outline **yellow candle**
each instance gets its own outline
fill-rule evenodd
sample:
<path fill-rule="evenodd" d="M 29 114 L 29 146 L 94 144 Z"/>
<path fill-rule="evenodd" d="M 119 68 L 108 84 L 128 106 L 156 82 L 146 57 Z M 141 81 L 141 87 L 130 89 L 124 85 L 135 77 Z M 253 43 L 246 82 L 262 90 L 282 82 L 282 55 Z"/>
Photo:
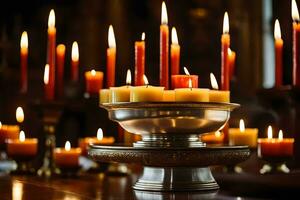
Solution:
<path fill-rule="evenodd" d="M 99 93 L 99 99 L 100 103 L 109 103 L 109 96 L 110 90 L 108 89 L 101 89 Z"/>
<path fill-rule="evenodd" d="M 131 78 L 131 74 L 130 70 L 127 71 L 126 82 L 126 86 L 116 87 L 110 87 L 109 102 L 113 103 L 120 102 L 129 102 L 130 100 L 130 92 Z"/>
<path fill-rule="evenodd" d="M 210 90 L 209 93 L 209 101 L 212 102 L 230 102 L 230 91 L 222 91 L 217 89 L 219 89 L 218 84 L 215 77 L 213 73 L 210 73 L 211 87 L 212 85 L 213 90 Z"/>
<path fill-rule="evenodd" d="M 163 101 L 168 102 L 174 102 L 175 100 L 175 91 L 173 90 L 165 90 L 163 94 Z"/>
<path fill-rule="evenodd" d="M 209 102 L 209 90 L 207 89 L 196 88 L 192 88 L 192 82 L 190 78 L 189 81 L 189 88 L 183 88 L 175 89 L 175 101 L 178 102 Z"/>
<path fill-rule="evenodd" d="M 256 128 L 245 128 L 244 122 L 241 118 L 240 123 L 240 128 L 230 128 L 228 138 L 229 136 L 229 145 L 246 145 L 250 147 L 251 148 L 255 148 L 257 145 L 257 141 L 258 129 Z"/>

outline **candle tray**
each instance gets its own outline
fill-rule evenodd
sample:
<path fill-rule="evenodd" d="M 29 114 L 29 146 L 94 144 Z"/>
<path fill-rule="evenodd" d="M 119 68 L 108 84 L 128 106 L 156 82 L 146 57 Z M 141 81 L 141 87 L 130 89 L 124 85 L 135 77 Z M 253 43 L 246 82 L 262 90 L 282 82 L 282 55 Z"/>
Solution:
<path fill-rule="evenodd" d="M 141 102 L 133 103 L 129 102 L 127 103 L 103 104 L 99 106 L 107 110 L 110 119 L 119 123 L 126 131 L 142 135 L 142 140 L 133 144 L 133 147 L 115 146 L 102 146 L 92 145 L 88 152 L 89 156 L 97 161 L 108 162 L 138 163 L 144 166 L 143 173 L 133 188 L 137 190 L 154 191 L 201 191 L 218 189 L 219 187 L 211 173 L 209 165 L 225 165 L 234 164 L 246 160 L 250 155 L 250 151 L 248 147 L 244 146 L 231 146 L 211 147 L 200 141 L 199 134 L 203 134 L 216 131 L 222 128 L 226 123 L 230 116 L 230 112 L 240 105 L 230 103 L 168 102 Z"/>

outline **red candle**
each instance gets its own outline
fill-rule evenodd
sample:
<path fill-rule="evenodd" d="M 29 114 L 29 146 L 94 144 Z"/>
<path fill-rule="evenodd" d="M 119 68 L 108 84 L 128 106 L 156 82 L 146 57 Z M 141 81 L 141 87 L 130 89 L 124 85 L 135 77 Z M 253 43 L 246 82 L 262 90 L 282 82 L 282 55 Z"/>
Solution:
<path fill-rule="evenodd" d="M 280 25 L 278 19 L 276 19 L 275 24 L 274 30 L 275 48 L 275 86 L 278 87 L 282 86 L 282 57 L 283 41 L 281 38 L 281 34 Z"/>
<path fill-rule="evenodd" d="M 172 28 L 171 37 L 172 41 L 171 48 L 171 73 L 172 75 L 176 75 L 179 74 L 180 56 L 180 46 L 178 42 L 177 32 L 176 31 L 175 27 Z"/>
<path fill-rule="evenodd" d="M 116 86 L 115 85 L 115 73 L 116 55 L 116 44 L 113 27 L 112 25 L 109 26 L 108 37 L 108 44 L 109 48 L 107 48 L 107 72 L 106 83 L 107 88 Z"/>
<path fill-rule="evenodd" d="M 71 80 L 75 82 L 77 82 L 79 78 L 78 66 L 79 64 L 79 53 L 78 44 L 75 40 L 72 45 L 71 60 Z"/>
<path fill-rule="evenodd" d="M 21 88 L 20 89 L 21 93 L 26 93 L 28 88 L 28 75 L 27 71 L 28 63 L 28 36 L 26 31 L 25 30 L 22 34 L 20 44 L 20 54 L 21 58 L 20 62 L 21 68 L 21 79 L 20 83 Z"/>
<path fill-rule="evenodd" d="M 68 140 L 65 144 L 65 148 L 56 148 L 54 151 L 54 160 L 56 165 L 61 168 L 75 168 L 79 167 L 79 157 L 81 154 L 81 149 L 79 148 L 71 148 L 71 145 L 69 141 Z"/>
<path fill-rule="evenodd" d="M 166 6 L 164 1 L 162 4 L 161 24 L 160 29 L 160 86 L 164 86 L 166 90 L 169 89 L 169 43 L 169 34 L 168 19 Z"/>
<path fill-rule="evenodd" d="M 292 10 L 293 28 L 293 85 L 296 86 L 300 86 L 300 64 L 299 53 L 300 43 L 299 45 L 300 39 L 300 29 L 299 18 L 299 14 L 296 2 L 297 1 L 293 0 L 292 3 Z"/>
<path fill-rule="evenodd" d="M 180 88 L 189 88 L 189 82 L 191 79 L 192 87 L 193 88 L 198 88 L 198 76 L 196 75 L 190 75 L 190 74 L 186 67 L 184 67 L 185 75 L 173 75 L 171 76 L 172 86 L 173 89 Z"/>
<path fill-rule="evenodd" d="M 236 53 L 229 48 L 228 51 L 228 58 L 230 73 L 230 78 L 231 80 L 234 75 L 235 67 Z"/>
<path fill-rule="evenodd" d="M 48 83 L 46 86 L 47 93 L 46 98 L 48 100 L 52 100 L 54 99 L 55 91 L 55 57 L 56 41 L 56 37 L 55 18 L 55 14 L 53 8 L 50 12 L 48 20 L 48 38 L 47 57 L 47 62 L 49 65 L 49 78 Z"/>
<path fill-rule="evenodd" d="M 230 72 L 228 58 L 228 50 L 230 46 L 229 24 L 229 21 L 227 12 L 226 11 L 224 15 L 223 28 L 223 33 L 221 39 L 221 80 L 221 89 L 224 90 L 229 90 L 230 86 Z"/>
<path fill-rule="evenodd" d="M 135 44 L 135 86 L 140 86 L 144 85 L 143 78 L 144 73 L 145 75 L 145 40 L 145 33 L 142 33 L 141 41 L 136 41 Z"/>
<path fill-rule="evenodd" d="M 103 72 L 93 70 L 85 72 L 86 86 L 86 92 L 90 94 L 99 94 L 100 89 L 104 88 L 103 87 Z"/>
<path fill-rule="evenodd" d="M 56 59 L 57 65 L 57 94 L 60 98 L 61 97 L 63 96 L 64 88 L 64 70 L 65 56 L 65 52 L 66 48 L 64 44 L 59 44 L 56 49 L 56 53 L 57 61 Z"/>

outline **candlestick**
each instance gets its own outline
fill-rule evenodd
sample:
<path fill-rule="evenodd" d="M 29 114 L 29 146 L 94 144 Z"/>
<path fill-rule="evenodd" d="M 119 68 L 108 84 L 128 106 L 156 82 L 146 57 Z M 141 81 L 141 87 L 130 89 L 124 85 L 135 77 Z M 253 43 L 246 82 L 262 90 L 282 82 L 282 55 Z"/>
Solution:
<path fill-rule="evenodd" d="M 292 0 L 292 10 L 293 28 L 293 85 L 296 86 L 300 86 L 300 60 L 299 56 L 300 40 L 300 29 L 299 18 L 299 14 L 296 1 L 294 0 Z"/>
<path fill-rule="evenodd" d="M 198 88 L 198 75 L 191 75 L 186 67 L 184 67 L 184 69 L 185 75 L 179 75 L 181 74 L 171 76 L 172 86 L 173 89 L 180 88 L 188 88 L 189 86 L 189 80 L 193 81 L 192 82 L 192 87 L 194 88 Z"/>
<path fill-rule="evenodd" d="M 173 27 L 171 33 L 171 38 L 172 42 L 171 47 L 171 73 L 172 75 L 176 75 L 179 74 L 180 58 L 180 46 L 178 42 L 177 32 L 175 27 Z"/>
<path fill-rule="evenodd" d="M 213 73 L 210 73 L 211 87 L 212 85 L 213 90 L 210 90 L 209 93 L 209 101 L 212 102 L 230 102 L 230 91 L 220 91 L 218 85 L 217 81 Z"/>
<path fill-rule="evenodd" d="M 71 80 L 75 82 L 77 82 L 79 78 L 79 73 L 78 69 L 79 61 L 79 53 L 78 44 L 75 40 L 72 45 L 71 60 Z"/>
<path fill-rule="evenodd" d="M 169 41 L 169 34 L 168 19 L 166 6 L 164 1 L 163 3 L 162 1 L 161 23 L 160 30 L 160 86 L 162 86 L 167 90 L 169 87 Z"/>
<path fill-rule="evenodd" d="M 283 76 L 282 75 L 282 57 L 283 41 L 281 38 L 281 34 L 280 25 L 278 19 L 276 19 L 274 27 L 275 51 L 275 86 L 278 87 L 282 86 L 283 82 L 282 81 Z"/>
<path fill-rule="evenodd" d="M 116 55 L 116 44 L 113 27 L 112 25 L 109 26 L 108 37 L 108 44 L 109 48 L 107 50 L 107 74 L 106 81 L 107 85 L 105 86 L 109 87 L 107 88 L 115 86 L 115 73 Z"/>
<path fill-rule="evenodd" d="M 131 76 L 131 72 L 128 68 L 127 73 L 126 80 L 126 84 L 125 86 L 117 87 L 110 87 L 109 102 L 113 103 L 122 102 L 129 102 L 130 100 L 130 94 Z"/>
<path fill-rule="evenodd" d="M 99 71 L 92 70 L 90 71 L 85 72 L 86 86 L 86 92 L 91 95 L 94 95 L 99 93 L 100 89 L 102 89 L 103 85 L 103 72 Z"/>
<path fill-rule="evenodd" d="M 235 69 L 236 54 L 234 50 L 233 52 L 229 47 L 228 52 L 228 58 L 230 73 L 230 79 L 232 79 L 234 75 Z"/>
<path fill-rule="evenodd" d="M 65 148 L 55 148 L 54 153 L 54 160 L 56 165 L 61 168 L 78 168 L 79 166 L 79 157 L 81 154 L 81 149 L 79 148 L 71 148 L 71 143 L 68 141 L 66 141 L 65 146 Z"/>
<path fill-rule="evenodd" d="M 61 97 L 63 96 L 64 88 L 64 72 L 65 54 L 66 48 L 64 44 L 59 44 L 56 49 L 57 65 L 57 84 L 57 94 L 60 98 Z"/>
<path fill-rule="evenodd" d="M 20 89 L 21 93 L 26 93 L 28 88 L 28 74 L 27 70 L 28 66 L 28 36 L 26 31 L 25 30 L 22 34 L 20 44 L 20 58 L 21 74 Z"/>
<path fill-rule="evenodd" d="M 209 102 L 209 91 L 208 89 L 192 88 L 192 82 L 190 78 L 189 83 L 189 88 L 183 88 L 175 89 L 175 101 L 180 102 Z"/>
<path fill-rule="evenodd" d="M 221 48 L 222 46 L 221 53 L 221 89 L 224 90 L 229 90 L 230 86 L 230 78 L 229 80 L 230 72 L 228 58 L 228 50 L 230 46 L 229 24 L 228 14 L 226 11 L 224 15 L 223 28 L 223 33 L 221 39 Z"/>
<path fill-rule="evenodd" d="M 136 41 L 135 44 L 135 86 L 140 86 L 144 85 L 143 80 L 143 76 L 145 73 L 145 33 L 143 32 L 141 37 L 141 41 Z"/>

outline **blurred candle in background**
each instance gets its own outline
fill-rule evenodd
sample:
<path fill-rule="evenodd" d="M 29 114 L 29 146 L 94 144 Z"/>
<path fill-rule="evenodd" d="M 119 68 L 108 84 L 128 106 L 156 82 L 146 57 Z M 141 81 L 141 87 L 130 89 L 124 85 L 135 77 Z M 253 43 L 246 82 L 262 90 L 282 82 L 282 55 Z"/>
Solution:
<path fill-rule="evenodd" d="M 79 63 L 79 51 L 78 44 L 75 40 L 72 45 L 71 58 L 71 80 L 75 82 L 77 82 L 79 79 L 79 71 L 78 67 Z"/>
<path fill-rule="evenodd" d="M 293 85 L 296 86 L 300 86 L 300 60 L 299 56 L 300 40 L 300 29 L 299 18 L 299 14 L 296 1 L 294 0 L 292 0 L 292 11 L 293 27 Z"/>
<path fill-rule="evenodd" d="M 57 60 L 56 58 L 57 66 L 57 77 L 56 81 L 57 85 L 57 94 L 60 98 L 61 97 L 63 96 L 64 88 L 64 70 L 65 58 L 65 54 L 66 48 L 64 44 L 59 44 L 56 49 L 56 54 Z"/>
<path fill-rule="evenodd" d="M 169 88 L 169 42 L 169 33 L 168 20 L 167 11 L 166 7 L 165 2 L 162 2 L 161 20 L 160 33 L 160 86 L 163 86 L 167 91 Z"/>
<path fill-rule="evenodd" d="M 109 47 L 107 49 L 107 69 L 106 86 L 107 88 L 115 86 L 115 74 L 116 56 L 116 44 L 114 32 L 113 27 L 112 25 L 109 26 L 108 35 L 108 45 Z"/>
<path fill-rule="evenodd" d="M 232 79 L 234 75 L 235 69 L 236 56 L 236 52 L 231 50 L 229 47 L 228 52 L 228 56 L 229 68 L 230 72 L 229 79 Z"/>
<path fill-rule="evenodd" d="M 274 31 L 275 55 L 275 87 L 279 87 L 282 86 L 283 82 L 282 81 L 283 77 L 282 64 L 282 55 L 283 45 L 283 41 L 281 38 L 281 34 L 280 25 L 278 19 L 276 19 L 274 27 Z"/>
<path fill-rule="evenodd" d="M 48 86 L 49 84 L 49 64 L 46 64 L 44 70 L 44 74 L 43 78 L 44 84 L 45 99 L 48 100 L 52 99 L 51 98 L 51 96 L 50 91 Z"/>
<path fill-rule="evenodd" d="M 86 86 L 86 92 L 91 95 L 99 94 L 100 89 L 102 89 L 103 85 L 103 72 L 99 71 L 95 71 L 93 68 L 93 70 L 85 72 Z"/>
<path fill-rule="evenodd" d="M 21 72 L 20 89 L 21 93 L 26 93 L 28 89 L 28 36 L 26 31 L 25 30 L 22 34 L 20 44 L 20 62 Z"/>
<path fill-rule="evenodd" d="M 173 27 L 171 33 L 171 43 L 172 41 L 171 48 L 171 74 L 174 75 L 175 75 L 179 74 L 180 58 L 180 46 L 178 41 L 177 32 L 175 27 Z"/>
<path fill-rule="evenodd" d="M 221 89 L 224 90 L 229 90 L 230 88 L 230 72 L 228 58 L 228 50 L 230 46 L 229 24 L 228 14 L 226 11 L 224 15 L 223 26 L 223 33 L 221 39 L 221 80 Z"/>
<path fill-rule="evenodd" d="M 18 123 L 23 123 L 24 121 L 24 112 L 22 107 L 17 107 L 16 112 L 16 119 Z"/>
<path fill-rule="evenodd" d="M 141 41 L 136 41 L 135 44 L 135 83 L 134 81 L 135 86 L 140 86 L 144 85 L 143 78 L 143 74 L 145 74 L 145 33 L 143 32 L 141 37 Z"/>

